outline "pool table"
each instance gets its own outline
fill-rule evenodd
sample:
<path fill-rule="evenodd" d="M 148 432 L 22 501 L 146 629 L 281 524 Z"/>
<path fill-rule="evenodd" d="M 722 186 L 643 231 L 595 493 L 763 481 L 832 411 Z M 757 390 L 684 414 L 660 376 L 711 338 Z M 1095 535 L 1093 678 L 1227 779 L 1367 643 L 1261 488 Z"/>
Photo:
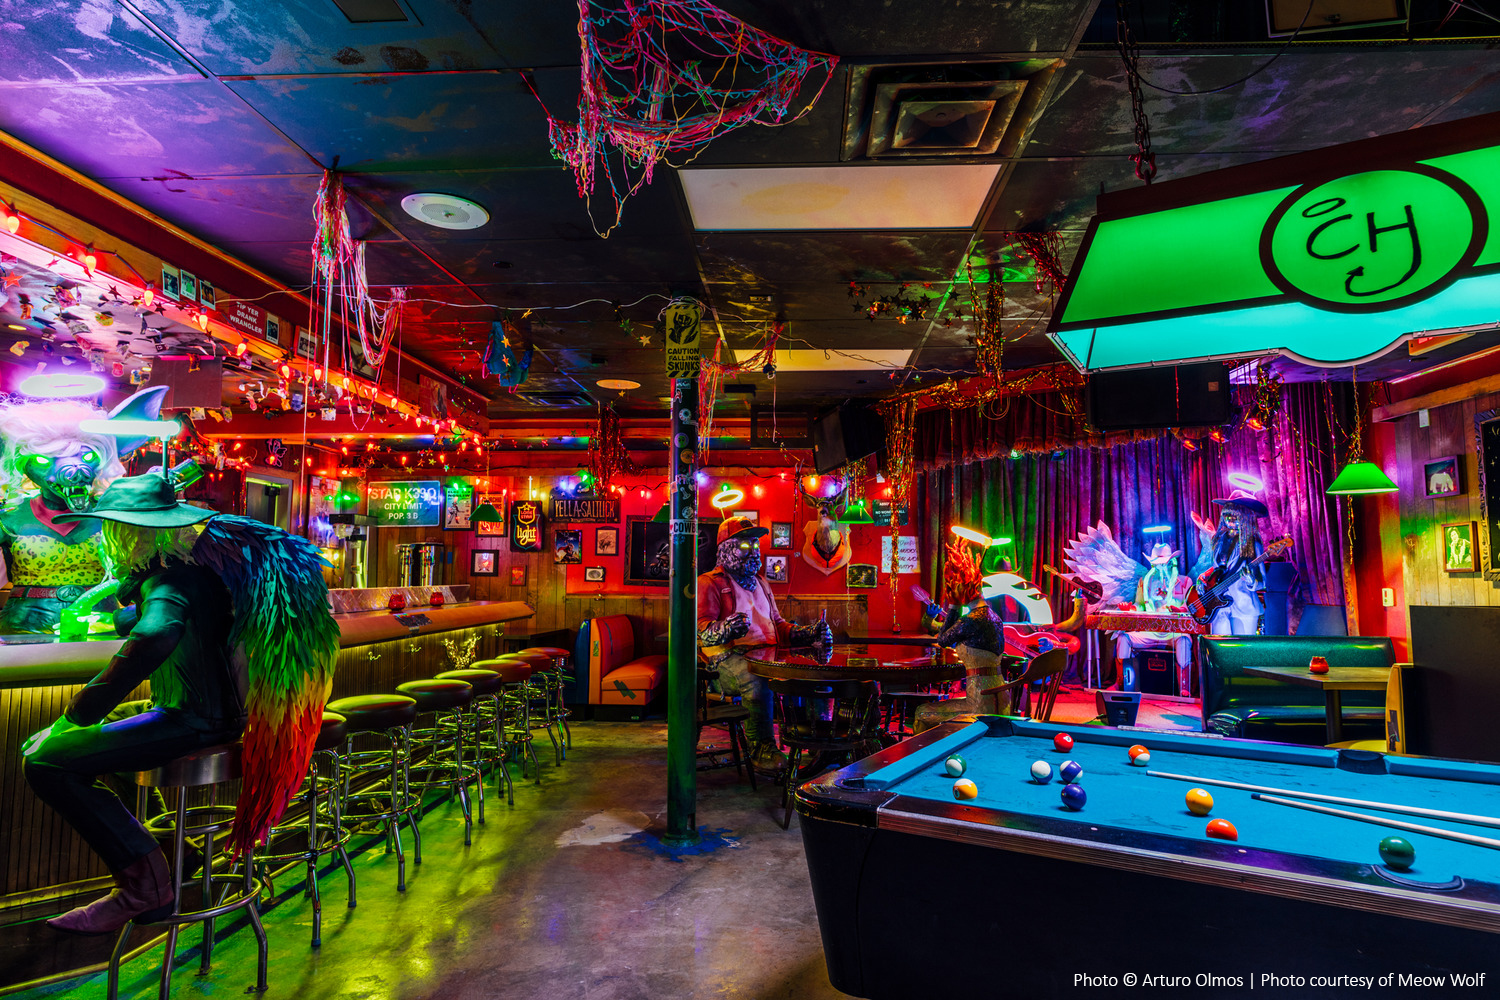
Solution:
<path fill-rule="evenodd" d="M 1038 723 L 987 715 L 974 722 L 950 722 L 798 788 L 796 800 L 830 979 L 839 991 L 871 999 L 1079 996 L 1075 975 L 1116 977 L 1093 984 L 1088 995 L 1133 995 L 1126 974 L 1239 977 L 1243 983 L 1194 986 L 1187 996 L 1239 995 L 1250 975 L 1335 976 L 1500 971 L 1500 851 L 1252 800 L 1251 792 L 1209 785 L 1215 806 L 1207 818 L 1188 813 L 1184 795 L 1198 784 L 1148 774 L 1155 771 L 1500 817 L 1500 766 L 1334 750 L 1202 735 Z M 1057 770 L 1070 758 L 1082 765 L 1087 801 L 1079 812 L 1063 807 Z M 1405 874 L 1384 867 L 1377 846 L 1388 835 L 1402 835 L 1416 847 L 1416 862 Z M 978 798 L 956 802 L 942 762 L 955 751 L 965 758 Z M 1373 996 L 1362 984 L 1280 989 L 1275 996 Z M 1400 815 L 1396 818 L 1500 839 L 1500 830 Z M 1238 829 L 1237 841 L 1209 839 L 1204 829 L 1215 818 L 1229 819 Z M 1055 778 L 1046 785 L 1032 781 L 1029 768 L 1036 759 L 1051 763 Z M 1126 751 L 1136 743 L 1152 751 L 1149 767 L 1132 766 Z M 1052 737 L 1064 731 L 1076 741 L 1067 753 L 1055 750 Z"/>

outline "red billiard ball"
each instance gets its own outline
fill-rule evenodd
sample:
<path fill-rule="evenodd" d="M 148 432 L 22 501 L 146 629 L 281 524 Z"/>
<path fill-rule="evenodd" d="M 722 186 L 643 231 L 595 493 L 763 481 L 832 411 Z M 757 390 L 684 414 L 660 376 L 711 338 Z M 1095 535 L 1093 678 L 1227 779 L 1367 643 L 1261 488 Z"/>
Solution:
<path fill-rule="evenodd" d="M 1130 747 L 1128 751 L 1129 759 L 1133 762 L 1138 756 L 1149 752 L 1147 747 L 1138 744 Z"/>
<path fill-rule="evenodd" d="M 1072 736 L 1066 733 L 1059 733 L 1054 736 L 1053 742 L 1055 749 L 1060 752 L 1066 752 L 1071 751 L 1074 745 L 1074 740 Z"/>
<path fill-rule="evenodd" d="M 1237 830 L 1232 823 L 1223 819 L 1214 819 L 1207 824 L 1206 831 L 1207 836 L 1213 838 L 1236 841 L 1238 836 Z"/>

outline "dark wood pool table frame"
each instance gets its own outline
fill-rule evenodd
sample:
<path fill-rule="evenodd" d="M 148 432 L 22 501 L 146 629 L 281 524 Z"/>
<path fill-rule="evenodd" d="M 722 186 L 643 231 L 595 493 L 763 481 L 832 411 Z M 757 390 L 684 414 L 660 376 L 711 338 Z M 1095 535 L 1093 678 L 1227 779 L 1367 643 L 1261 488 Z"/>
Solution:
<path fill-rule="evenodd" d="M 963 727 L 950 722 L 798 788 L 796 800 L 831 984 L 845 993 L 874 1000 L 944 997 L 1017 997 L 1078 996 L 1075 974 L 1350 974 L 1492 970 L 1500 950 L 1500 885 L 1468 880 L 1460 891 L 1444 893 L 1406 888 L 1385 880 L 1369 865 L 1242 848 L 1236 844 L 1097 825 L 1088 821 L 1004 812 L 859 787 L 863 776 L 916 753 Z M 1142 734 L 1110 731 L 1126 747 Z M 1004 728 L 1010 720 L 984 716 L 985 723 Z M 1109 987 L 1088 990 L 1090 996 L 1114 994 Z M 1370 996 L 1369 990 L 1351 988 L 1347 995 Z M 1326 988 L 1318 996 L 1346 995 Z M 1117 995 L 1138 995 L 1122 985 Z"/>

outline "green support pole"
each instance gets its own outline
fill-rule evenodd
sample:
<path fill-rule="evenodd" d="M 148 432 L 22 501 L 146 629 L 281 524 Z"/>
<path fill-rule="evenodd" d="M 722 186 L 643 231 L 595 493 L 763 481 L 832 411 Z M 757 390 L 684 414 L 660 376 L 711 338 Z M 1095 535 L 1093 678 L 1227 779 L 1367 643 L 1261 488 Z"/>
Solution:
<path fill-rule="evenodd" d="M 696 774 L 697 587 L 696 547 L 697 541 L 697 464 L 699 379 L 695 376 L 674 378 L 669 489 L 671 554 L 669 590 L 668 682 L 667 689 L 668 759 L 667 828 L 663 843 L 673 846 L 686 846 L 700 841 L 696 820 Z"/>

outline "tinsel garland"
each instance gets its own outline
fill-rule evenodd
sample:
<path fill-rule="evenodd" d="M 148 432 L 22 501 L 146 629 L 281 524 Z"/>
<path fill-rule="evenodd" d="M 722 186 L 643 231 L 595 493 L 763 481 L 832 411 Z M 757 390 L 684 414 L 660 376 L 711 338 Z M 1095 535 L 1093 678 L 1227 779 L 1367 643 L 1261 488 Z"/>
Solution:
<path fill-rule="evenodd" d="M 1060 260 L 1062 244 L 1061 236 L 1055 230 L 1041 233 L 1013 232 L 1006 234 L 1006 240 L 1019 244 L 1024 252 L 1031 257 L 1036 266 L 1035 289 L 1040 293 L 1045 285 L 1050 285 L 1053 293 L 1061 290 L 1066 280 Z"/>
<path fill-rule="evenodd" d="M 976 364 L 981 374 L 999 378 L 1003 370 L 1003 334 L 1004 286 L 1002 265 L 997 259 L 990 268 L 984 301 L 981 306 L 976 288 L 971 260 L 966 262 L 966 274 L 970 292 L 971 310 L 977 325 L 975 344 Z"/>
<path fill-rule="evenodd" d="M 315 231 L 312 246 L 313 267 L 311 296 L 317 338 L 321 345 L 319 361 L 325 372 L 339 366 L 347 372 L 356 370 L 347 336 L 351 327 L 357 335 L 365 364 L 376 371 L 376 379 L 399 330 L 401 313 L 407 294 L 405 288 L 392 289 L 389 300 L 380 304 L 370 295 L 365 257 L 365 242 L 352 239 L 347 212 L 347 196 L 339 176 L 332 171 L 324 171 L 313 210 Z M 335 311 L 339 315 L 344 336 L 340 358 L 330 357 Z"/>
<path fill-rule="evenodd" d="M 634 464 L 622 439 L 619 417 L 611 404 L 601 406 L 595 431 L 590 440 L 588 456 L 588 468 L 593 480 L 593 489 L 599 493 L 608 493 L 615 474 L 634 475 L 640 471 Z"/>
<path fill-rule="evenodd" d="M 760 372 L 774 377 L 777 340 L 786 330 L 785 320 L 775 320 L 764 329 L 762 346 L 757 352 L 741 361 L 726 362 L 722 360 L 723 339 L 716 340 L 712 357 L 702 361 L 699 386 L 699 460 L 701 465 L 705 460 L 711 447 L 714 408 L 724 376 L 750 372 Z"/>
<path fill-rule="evenodd" d="M 705 0 L 622 0 L 614 10 L 592 0 L 578 0 L 581 82 L 577 123 L 564 123 L 547 112 L 551 151 L 574 170 L 580 196 L 587 198 L 602 173 L 615 203 L 615 221 L 601 235 L 618 226 L 624 200 L 652 179 L 655 165 L 672 152 L 698 152 L 713 139 L 748 124 L 776 125 L 802 117 L 818 101 L 839 58 L 801 49 L 748 25 Z M 802 111 L 788 117 L 788 108 L 811 72 L 821 68 L 827 73 L 815 96 Z M 619 149 L 625 164 L 618 180 L 609 160 L 609 146 Z M 628 175 L 632 167 L 643 173 L 633 182 Z"/>

